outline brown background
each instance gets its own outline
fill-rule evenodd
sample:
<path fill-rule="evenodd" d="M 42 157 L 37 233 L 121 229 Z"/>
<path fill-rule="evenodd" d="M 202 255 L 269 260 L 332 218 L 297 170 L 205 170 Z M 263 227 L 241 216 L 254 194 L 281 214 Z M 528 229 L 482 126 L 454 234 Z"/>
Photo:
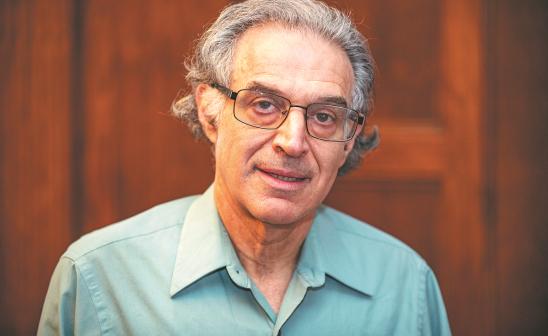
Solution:
<path fill-rule="evenodd" d="M 327 202 L 398 236 L 422 254 L 437 273 L 455 335 L 548 335 L 548 263 L 543 258 L 548 251 L 548 157 L 547 153 L 548 103 L 548 2 L 541 0 L 396 0 L 338 1 L 336 5 L 351 11 L 361 30 L 369 37 L 379 67 L 375 116 L 371 122 L 380 125 L 383 139 L 381 148 L 369 156 L 362 168 L 338 182 Z M 179 89 L 186 89 L 181 62 L 204 25 L 212 20 L 227 1 L 105 1 L 0 0 L 0 335 L 33 335 L 54 264 L 69 243 L 84 233 L 129 216 L 158 203 L 204 190 L 213 178 L 208 147 L 193 141 L 185 128 L 168 115 L 169 105 Z"/>

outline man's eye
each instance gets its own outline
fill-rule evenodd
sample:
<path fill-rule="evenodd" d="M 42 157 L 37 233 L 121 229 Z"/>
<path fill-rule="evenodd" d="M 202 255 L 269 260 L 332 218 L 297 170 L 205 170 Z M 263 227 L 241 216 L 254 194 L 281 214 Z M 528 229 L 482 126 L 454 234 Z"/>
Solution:
<path fill-rule="evenodd" d="M 252 108 L 255 112 L 266 113 L 273 113 L 278 111 L 277 107 L 273 102 L 269 100 L 261 99 L 262 100 L 257 99 L 250 104 Z"/>
<path fill-rule="evenodd" d="M 269 109 L 272 105 L 271 102 L 267 101 L 261 101 L 257 103 L 257 106 L 261 109 L 265 110 Z"/>
<path fill-rule="evenodd" d="M 323 112 L 319 112 L 314 115 L 315 120 L 323 124 L 326 124 L 333 123 L 335 120 L 336 119 L 334 115 L 327 113 Z"/>

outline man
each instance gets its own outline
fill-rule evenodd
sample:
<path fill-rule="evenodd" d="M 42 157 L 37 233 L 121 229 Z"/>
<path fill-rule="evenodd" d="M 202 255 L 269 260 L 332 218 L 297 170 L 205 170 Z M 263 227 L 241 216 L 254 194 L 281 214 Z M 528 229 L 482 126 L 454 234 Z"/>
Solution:
<path fill-rule="evenodd" d="M 373 62 L 365 40 L 346 16 L 336 10 L 311 0 L 252 0 L 227 7 L 202 38 L 188 67 L 192 93 L 174 105 L 175 113 L 187 120 L 196 135 L 205 137 L 212 145 L 216 163 L 214 184 L 202 195 L 183 199 L 159 206 L 128 220 L 87 235 L 71 246 L 61 259 L 54 273 L 40 322 L 39 334 L 193 335 L 450 335 L 443 302 L 434 276 L 425 262 L 403 243 L 355 219 L 321 205 L 337 176 L 354 167 L 362 154 L 376 144 L 376 135 L 366 136 L 362 130 L 370 107 L 373 78 Z"/>

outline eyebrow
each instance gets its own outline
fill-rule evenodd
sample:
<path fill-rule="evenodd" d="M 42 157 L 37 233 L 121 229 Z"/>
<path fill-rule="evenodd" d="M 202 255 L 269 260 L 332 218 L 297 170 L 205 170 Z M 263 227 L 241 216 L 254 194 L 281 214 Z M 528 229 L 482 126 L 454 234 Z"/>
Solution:
<path fill-rule="evenodd" d="M 320 102 L 325 103 L 337 105 L 339 105 L 343 107 L 349 107 L 345 98 L 340 96 L 328 96 L 326 97 L 321 97 Z"/>
<path fill-rule="evenodd" d="M 251 81 L 246 87 L 246 89 L 258 91 L 266 93 L 274 94 L 285 98 L 285 94 L 279 90 L 268 86 L 256 81 Z M 349 106 L 345 98 L 341 96 L 325 96 L 320 98 L 313 103 L 324 103 L 345 107 Z"/>

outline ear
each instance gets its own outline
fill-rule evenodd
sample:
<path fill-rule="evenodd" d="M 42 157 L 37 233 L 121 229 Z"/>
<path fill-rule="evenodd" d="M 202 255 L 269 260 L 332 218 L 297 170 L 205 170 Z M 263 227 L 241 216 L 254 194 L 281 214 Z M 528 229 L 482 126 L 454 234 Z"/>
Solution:
<path fill-rule="evenodd" d="M 356 135 L 355 137 L 351 139 L 351 140 L 344 144 L 343 150 L 343 154 L 340 166 L 339 168 L 344 164 L 348 156 L 352 150 L 356 139 Z"/>
<path fill-rule="evenodd" d="M 198 117 L 204 133 L 211 143 L 215 144 L 217 139 L 217 125 L 216 118 L 219 111 L 214 108 L 219 105 L 214 103 L 215 98 L 213 90 L 215 90 L 206 84 L 199 84 L 196 89 L 194 95 L 197 107 Z"/>
<path fill-rule="evenodd" d="M 364 128 L 364 125 L 358 125 L 358 126 L 352 139 L 345 143 L 344 146 L 345 157 L 351 152 L 354 146 L 355 142 L 357 138 L 362 132 Z"/>
<path fill-rule="evenodd" d="M 351 139 L 351 140 L 344 144 L 344 148 L 343 149 L 345 157 L 350 153 L 354 145 L 356 137 L 355 139 L 355 137 Z"/>
<path fill-rule="evenodd" d="M 341 166 L 345 163 L 348 156 L 352 150 L 354 146 L 355 142 L 357 138 L 361 133 L 363 129 L 363 125 L 359 125 L 359 128 L 357 129 L 353 138 L 344 144 L 343 151 L 343 158 L 342 162 L 340 166 Z"/>

